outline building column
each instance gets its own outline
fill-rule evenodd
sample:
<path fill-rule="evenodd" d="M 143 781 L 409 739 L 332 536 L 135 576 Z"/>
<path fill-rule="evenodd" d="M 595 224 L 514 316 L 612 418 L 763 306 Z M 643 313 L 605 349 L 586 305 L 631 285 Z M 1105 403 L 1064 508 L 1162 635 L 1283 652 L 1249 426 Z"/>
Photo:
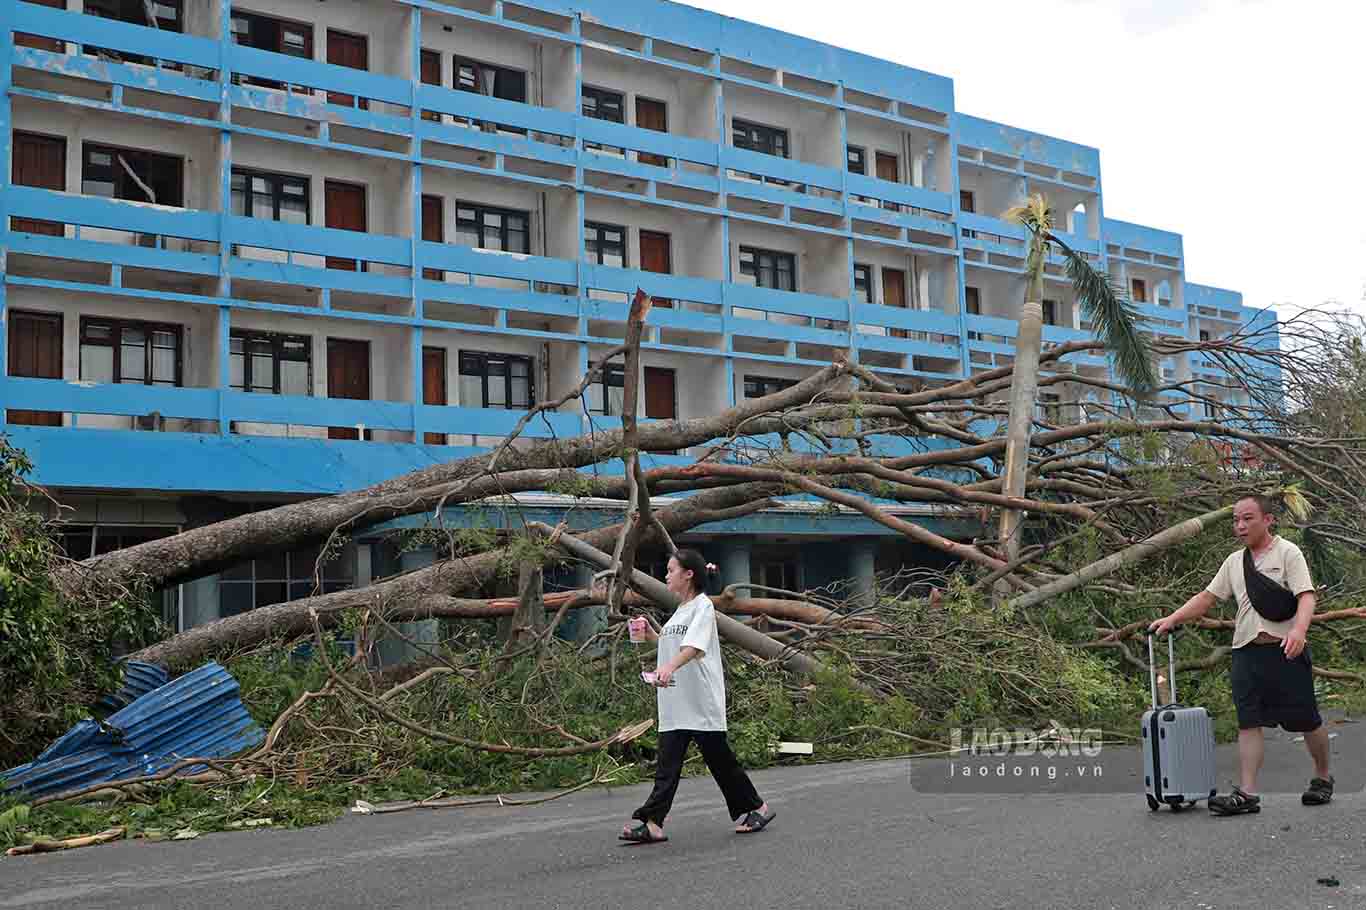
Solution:
<path fill-rule="evenodd" d="M 607 628 L 608 622 L 606 605 L 579 608 L 568 612 L 556 630 L 556 637 L 582 645 L 599 632 Z M 591 586 L 594 573 L 592 566 L 580 563 L 574 567 L 573 583 L 578 588 L 587 589 Z"/>
<path fill-rule="evenodd" d="M 718 555 L 717 562 L 722 587 L 733 584 L 749 584 L 751 580 L 751 570 L 752 538 L 744 536 L 731 536 L 716 540 L 715 547 Z"/>
<path fill-rule="evenodd" d="M 426 652 L 402 639 L 386 635 L 376 640 L 376 658 L 379 666 L 389 666 L 410 662 L 422 658 Z M 439 632 L 439 619 L 429 619 L 413 622 L 396 623 L 394 628 L 413 641 L 432 646 L 431 651 L 437 647 Z M 428 548 L 407 552 L 400 554 L 400 571 L 405 573 L 432 565 L 435 561 L 435 552 Z M 369 561 L 370 546 L 364 544 L 357 546 L 357 580 L 359 584 L 362 574 L 367 587 L 370 581 Z"/>
<path fill-rule="evenodd" d="M 851 582 L 851 604 L 861 607 L 872 606 L 875 595 L 875 561 L 878 541 L 877 537 L 861 537 L 849 540 L 846 545 L 848 553 L 848 576 Z"/>

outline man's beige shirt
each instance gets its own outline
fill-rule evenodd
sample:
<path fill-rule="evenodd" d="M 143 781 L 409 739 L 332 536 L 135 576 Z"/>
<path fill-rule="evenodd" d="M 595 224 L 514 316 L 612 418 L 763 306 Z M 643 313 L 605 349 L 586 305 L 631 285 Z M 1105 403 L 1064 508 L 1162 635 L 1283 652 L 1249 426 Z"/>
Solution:
<path fill-rule="evenodd" d="M 1229 555 L 1206 590 L 1221 602 L 1233 596 L 1238 605 L 1232 647 L 1238 648 L 1248 644 L 1262 631 L 1278 638 L 1285 638 L 1293 628 L 1294 618 L 1281 622 L 1271 622 L 1260 615 L 1253 607 L 1247 593 L 1243 565 L 1243 547 Z M 1297 545 L 1276 535 L 1270 548 L 1259 556 L 1254 556 L 1254 564 L 1258 571 L 1297 596 L 1314 588 L 1305 557 Z"/>

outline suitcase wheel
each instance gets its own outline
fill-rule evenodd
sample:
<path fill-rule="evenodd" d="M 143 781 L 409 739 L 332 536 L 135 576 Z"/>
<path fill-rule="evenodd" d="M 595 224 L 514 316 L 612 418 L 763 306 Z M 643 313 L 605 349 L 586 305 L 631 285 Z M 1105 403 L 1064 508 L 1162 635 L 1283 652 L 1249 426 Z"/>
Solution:
<path fill-rule="evenodd" d="M 1158 811 L 1161 805 L 1151 794 L 1146 796 L 1148 806 L 1151 811 Z"/>

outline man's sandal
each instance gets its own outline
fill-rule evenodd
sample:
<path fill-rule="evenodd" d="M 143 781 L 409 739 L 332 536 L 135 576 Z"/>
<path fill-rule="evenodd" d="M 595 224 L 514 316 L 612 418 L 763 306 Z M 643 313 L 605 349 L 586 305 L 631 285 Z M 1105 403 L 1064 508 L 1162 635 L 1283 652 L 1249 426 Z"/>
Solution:
<path fill-rule="evenodd" d="M 737 829 L 736 833 L 756 833 L 761 830 L 776 817 L 776 812 L 771 812 L 766 816 L 761 814 L 757 811 L 751 811 L 743 818 L 744 830 Z"/>
<path fill-rule="evenodd" d="M 1333 794 L 1334 780 L 1331 775 L 1327 779 L 1316 777 L 1312 778 L 1308 788 L 1302 795 L 1302 805 L 1321 805 L 1331 801 Z"/>
<path fill-rule="evenodd" d="M 1208 802 L 1208 807 L 1211 813 L 1225 816 L 1243 814 L 1251 814 L 1260 812 L 1261 806 L 1261 800 L 1259 796 L 1247 794 L 1235 785 L 1230 795 L 1211 797 Z"/>
<path fill-rule="evenodd" d="M 643 822 L 637 826 L 618 835 L 618 839 L 641 844 L 660 843 L 668 841 L 668 837 L 664 835 L 656 836 L 651 832 L 647 823 Z"/>

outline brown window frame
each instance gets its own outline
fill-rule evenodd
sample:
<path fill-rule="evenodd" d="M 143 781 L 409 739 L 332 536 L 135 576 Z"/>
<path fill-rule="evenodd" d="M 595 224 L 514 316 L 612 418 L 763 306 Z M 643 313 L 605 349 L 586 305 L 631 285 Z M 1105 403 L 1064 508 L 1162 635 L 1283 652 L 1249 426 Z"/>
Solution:
<path fill-rule="evenodd" d="M 113 348 L 111 383 L 154 385 L 173 387 L 183 387 L 184 358 L 184 327 L 178 324 L 95 316 L 81 316 L 79 326 L 78 362 L 82 367 L 84 358 L 80 356 L 86 346 Z M 143 347 L 144 372 L 142 380 L 125 380 L 122 375 L 122 352 L 125 345 L 123 339 L 124 332 L 130 329 L 141 330 L 144 336 Z M 153 376 L 154 352 L 157 348 L 153 343 L 153 333 L 171 333 L 175 339 L 175 356 L 174 377 L 173 381 L 158 380 Z M 96 325 L 107 325 L 112 329 L 108 340 L 91 336 L 90 329 Z M 80 380 L 91 381 L 81 369 Z"/>

